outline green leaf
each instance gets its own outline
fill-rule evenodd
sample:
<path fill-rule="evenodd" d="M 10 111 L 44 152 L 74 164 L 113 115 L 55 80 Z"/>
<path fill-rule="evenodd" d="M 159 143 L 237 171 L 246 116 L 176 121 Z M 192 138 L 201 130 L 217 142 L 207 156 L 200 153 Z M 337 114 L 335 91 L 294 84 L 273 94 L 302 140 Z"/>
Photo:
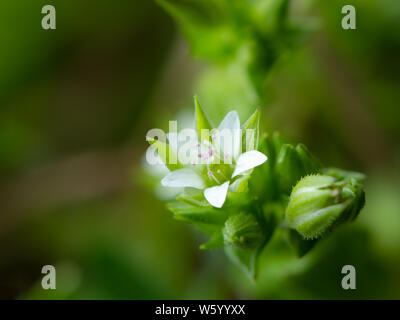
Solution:
<path fill-rule="evenodd" d="M 199 140 L 209 140 L 212 128 L 212 126 L 200 104 L 198 100 L 197 96 L 194 96 L 195 112 L 195 125 Z M 209 130 L 209 135 L 202 137 L 202 130 L 204 129 Z"/>
<path fill-rule="evenodd" d="M 150 137 L 146 137 L 146 139 L 149 143 L 156 151 L 158 153 L 162 160 L 168 168 L 172 171 L 177 170 L 182 168 L 182 166 L 179 162 L 178 159 L 173 151 L 169 146 L 168 144 L 159 140 L 155 140 L 155 139 Z"/>
<path fill-rule="evenodd" d="M 237 193 L 241 193 L 249 191 L 248 190 L 248 185 L 250 177 L 250 175 L 248 176 L 242 176 L 235 180 L 230 186 L 230 191 Z"/>

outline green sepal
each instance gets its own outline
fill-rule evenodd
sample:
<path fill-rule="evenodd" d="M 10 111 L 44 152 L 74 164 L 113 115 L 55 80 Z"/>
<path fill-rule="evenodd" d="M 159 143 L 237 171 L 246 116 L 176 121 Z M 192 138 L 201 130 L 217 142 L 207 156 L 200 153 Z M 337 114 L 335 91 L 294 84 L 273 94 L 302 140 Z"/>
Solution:
<path fill-rule="evenodd" d="M 365 193 L 362 185 L 357 179 L 351 178 L 343 188 L 343 197 L 349 199 L 350 199 L 348 208 L 345 211 L 335 223 L 335 226 L 346 222 L 355 220 L 364 206 L 365 204 Z"/>
<path fill-rule="evenodd" d="M 320 237 L 326 233 L 330 231 L 335 221 L 345 210 L 347 205 L 344 203 L 333 205 L 320 209 L 314 212 L 310 212 L 309 215 L 315 217 L 311 219 L 306 219 L 300 224 L 296 225 L 296 230 L 300 233 L 307 239 L 315 239 Z"/>
<path fill-rule="evenodd" d="M 250 177 L 251 176 L 242 176 L 240 177 L 239 177 L 233 182 L 231 184 L 229 188 L 230 188 L 229 190 L 236 193 L 243 193 L 248 191 L 248 185 Z"/>
<path fill-rule="evenodd" d="M 199 140 L 209 140 L 210 138 L 211 131 L 213 127 L 207 117 L 198 100 L 197 96 L 194 96 L 195 113 L 194 117 L 195 121 L 195 125 L 196 131 L 198 135 Z M 203 129 L 209 130 L 209 135 L 205 136 L 207 137 L 202 137 L 201 134 Z"/>
<path fill-rule="evenodd" d="M 225 211 L 216 209 L 211 206 L 194 206 L 187 203 L 179 202 L 180 201 L 175 201 L 167 204 L 167 208 L 174 213 L 174 218 L 177 220 L 195 224 L 200 223 L 200 224 L 223 225 L 227 217 L 227 213 Z"/>
<path fill-rule="evenodd" d="M 205 199 L 202 191 L 192 188 L 185 188 L 183 193 L 180 194 L 176 199 L 176 200 L 187 203 L 188 204 L 194 206 L 200 206 L 198 207 L 204 206 L 208 207 L 210 206 L 208 202 Z"/>
<path fill-rule="evenodd" d="M 166 142 L 163 142 L 150 137 L 146 137 L 146 139 L 152 147 L 153 147 L 160 157 L 169 170 L 174 171 L 182 168 L 182 166 L 179 162 L 177 157 L 173 151 Z"/>
<path fill-rule="evenodd" d="M 366 175 L 365 174 L 353 171 L 349 171 L 337 168 L 334 168 L 331 167 L 327 168 L 323 168 L 322 171 L 323 174 L 331 176 L 337 179 L 337 180 L 341 180 L 354 179 L 361 182 L 365 180 L 366 179 Z"/>
<path fill-rule="evenodd" d="M 267 155 L 268 157 L 268 162 L 272 169 L 276 164 L 277 160 L 280 151 L 284 143 L 280 136 L 279 132 L 275 132 L 272 134 L 263 133 L 262 140 L 261 139 L 259 151 Z"/>
<path fill-rule="evenodd" d="M 278 179 L 275 168 L 276 164 L 277 155 L 282 145 L 281 139 L 278 133 L 271 134 L 264 133 L 262 136 L 259 143 L 259 151 L 266 155 L 268 159 L 265 163 L 255 168 L 249 179 L 249 191 L 262 202 L 270 201 L 274 201 L 279 198 Z"/>

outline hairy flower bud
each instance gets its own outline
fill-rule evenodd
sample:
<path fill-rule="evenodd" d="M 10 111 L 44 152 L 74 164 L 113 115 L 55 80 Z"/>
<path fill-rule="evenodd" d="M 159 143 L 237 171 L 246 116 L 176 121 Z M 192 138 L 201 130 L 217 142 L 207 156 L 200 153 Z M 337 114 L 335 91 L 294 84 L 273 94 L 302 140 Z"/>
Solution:
<path fill-rule="evenodd" d="M 305 239 L 314 239 L 319 237 L 341 223 L 354 219 L 362 208 L 364 203 L 364 193 L 360 184 L 356 179 L 342 180 L 338 180 L 332 176 L 322 175 L 311 175 L 305 177 L 299 181 L 292 191 L 286 211 L 286 220 L 291 228 L 296 229 Z"/>
<path fill-rule="evenodd" d="M 263 239 L 263 234 L 259 224 L 256 218 L 252 214 L 244 213 L 240 213 L 229 217 L 225 223 L 223 231 L 224 240 L 227 245 L 234 245 L 240 248 L 244 249 L 248 249 L 255 248 L 259 246 Z"/>

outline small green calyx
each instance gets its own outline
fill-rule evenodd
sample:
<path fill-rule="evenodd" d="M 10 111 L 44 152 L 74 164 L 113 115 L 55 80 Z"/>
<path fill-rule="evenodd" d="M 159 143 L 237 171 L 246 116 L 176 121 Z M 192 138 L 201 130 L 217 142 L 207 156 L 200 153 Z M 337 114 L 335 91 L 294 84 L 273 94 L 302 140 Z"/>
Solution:
<path fill-rule="evenodd" d="M 315 239 L 320 237 L 331 230 L 336 226 L 345 222 L 352 220 L 356 217 L 363 206 L 364 200 L 364 194 L 360 183 L 356 179 L 344 180 L 338 180 L 334 177 L 325 175 L 311 175 L 305 177 L 298 182 L 292 191 L 286 211 L 285 218 L 291 228 L 294 229 L 306 239 Z"/>
<path fill-rule="evenodd" d="M 229 217 L 225 223 L 224 227 L 223 232 L 224 241 L 226 245 L 232 245 L 242 249 L 250 249 L 257 248 L 262 242 L 264 237 L 262 231 L 258 222 L 254 215 L 247 213 L 240 213 Z"/>

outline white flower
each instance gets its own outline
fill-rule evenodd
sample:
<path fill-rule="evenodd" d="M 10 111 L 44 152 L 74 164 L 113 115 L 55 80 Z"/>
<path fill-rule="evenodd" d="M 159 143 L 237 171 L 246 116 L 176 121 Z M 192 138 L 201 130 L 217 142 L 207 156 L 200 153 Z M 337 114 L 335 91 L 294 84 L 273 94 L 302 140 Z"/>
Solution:
<path fill-rule="evenodd" d="M 221 209 L 226 199 L 230 185 L 232 188 L 238 180 L 237 176 L 246 176 L 250 174 L 252 169 L 264 163 L 267 159 L 266 155 L 256 150 L 251 150 L 241 154 L 242 140 L 239 117 L 236 111 L 232 111 L 227 114 L 218 127 L 218 129 L 212 136 L 212 142 L 206 141 L 201 143 L 193 142 L 198 149 L 197 158 L 204 160 L 201 164 L 197 163 L 193 163 L 182 169 L 175 170 L 170 172 L 162 179 L 161 184 L 166 187 L 180 188 L 185 187 L 189 187 L 204 190 L 203 194 L 206 200 L 213 206 Z M 177 152 L 178 146 L 174 146 L 170 144 L 172 149 Z M 229 160 L 221 164 L 220 161 Z"/>

